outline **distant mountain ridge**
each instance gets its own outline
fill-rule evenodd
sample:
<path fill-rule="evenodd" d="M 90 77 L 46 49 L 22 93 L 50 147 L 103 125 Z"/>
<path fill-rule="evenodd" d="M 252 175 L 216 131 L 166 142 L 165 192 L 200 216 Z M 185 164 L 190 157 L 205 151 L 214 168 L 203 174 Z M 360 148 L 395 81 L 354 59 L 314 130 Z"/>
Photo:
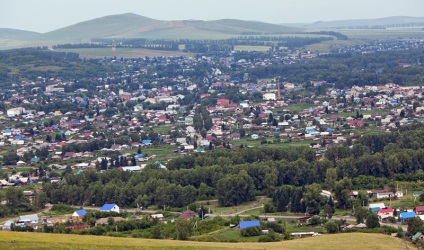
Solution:
<path fill-rule="evenodd" d="M 390 27 L 409 26 L 420 25 L 424 26 L 424 17 L 419 17 L 397 16 L 392 16 L 394 17 L 389 17 L 373 19 L 356 19 L 344 20 L 324 21 L 320 21 L 309 24 L 300 25 L 295 23 L 294 27 L 311 28 L 317 29 L 322 28 L 336 28 L 340 29 L 347 28 L 369 28 L 381 26 L 382 27 Z M 286 23 L 283 25 L 291 25 Z"/>
<path fill-rule="evenodd" d="M 21 39 L 25 39 L 29 37 L 40 35 L 40 33 L 29 31 L 15 29 L 5 28 L 0 28 L 0 38 L 5 39 L 15 39 L 19 40 Z"/>

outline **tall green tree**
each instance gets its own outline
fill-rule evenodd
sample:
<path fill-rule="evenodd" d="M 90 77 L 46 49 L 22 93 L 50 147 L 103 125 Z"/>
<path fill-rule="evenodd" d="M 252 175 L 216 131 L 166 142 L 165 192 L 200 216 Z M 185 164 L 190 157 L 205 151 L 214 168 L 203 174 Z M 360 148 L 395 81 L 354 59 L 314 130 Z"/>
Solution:
<path fill-rule="evenodd" d="M 245 170 L 241 170 L 238 175 L 230 175 L 220 179 L 217 183 L 217 192 L 218 200 L 222 206 L 235 206 L 240 204 L 244 202 L 250 201 L 254 199 L 253 191 L 254 189 L 253 179 L 249 176 Z"/>

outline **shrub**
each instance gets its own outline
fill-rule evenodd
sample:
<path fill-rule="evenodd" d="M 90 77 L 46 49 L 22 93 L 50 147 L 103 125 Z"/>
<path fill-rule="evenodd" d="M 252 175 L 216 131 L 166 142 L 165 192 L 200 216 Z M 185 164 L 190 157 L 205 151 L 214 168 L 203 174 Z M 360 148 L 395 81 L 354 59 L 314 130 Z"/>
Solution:
<path fill-rule="evenodd" d="M 274 231 L 275 232 L 282 234 L 284 233 L 284 228 L 279 224 L 275 222 L 267 222 L 269 223 L 265 223 L 264 226 L 265 229 L 270 229 Z"/>
<path fill-rule="evenodd" d="M 56 204 L 51 207 L 51 211 L 54 211 L 60 213 L 72 213 L 76 210 L 72 206 L 64 204 Z"/>
<path fill-rule="evenodd" d="M 278 234 L 272 232 L 266 235 L 263 235 L 259 237 L 258 242 L 274 242 L 281 241 L 282 239 L 282 237 Z"/>
<path fill-rule="evenodd" d="M 327 231 L 329 234 L 333 234 L 338 232 L 338 225 L 333 221 L 328 221 L 325 225 L 325 227 Z"/>
<path fill-rule="evenodd" d="M 240 231 L 241 236 L 247 237 L 252 236 L 259 236 L 261 234 L 261 230 L 260 227 L 254 226 L 256 227 L 250 227 L 242 229 Z"/>

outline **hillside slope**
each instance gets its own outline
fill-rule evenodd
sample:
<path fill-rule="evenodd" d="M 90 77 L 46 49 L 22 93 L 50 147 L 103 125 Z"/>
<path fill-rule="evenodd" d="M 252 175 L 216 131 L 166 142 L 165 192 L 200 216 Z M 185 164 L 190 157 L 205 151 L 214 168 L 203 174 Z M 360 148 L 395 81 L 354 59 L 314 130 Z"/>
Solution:
<path fill-rule="evenodd" d="M 79 42 L 88 41 L 92 38 L 107 37 L 145 37 L 172 38 L 172 34 L 177 34 L 181 31 L 187 31 L 187 33 L 194 33 L 198 32 L 207 36 L 207 33 L 212 33 L 213 35 L 224 34 L 240 35 L 246 33 L 280 33 L 297 32 L 302 30 L 301 28 L 287 27 L 279 25 L 252 21 L 245 21 L 232 19 L 228 19 L 212 21 L 190 20 L 165 21 L 153 19 L 134 14 L 128 13 L 126 14 L 107 16 L 79 23 L 66 27 L 43 34 L 37 37 L 37 40 L 48 41 L 60 41 Z"/>
<path fill-rule="evenodd" d="M 40 35 L 40 33 L 29 31 L 14 29 L 4 28 L 0 28 L 0 38 L 3 39 L 13 39 L 17 40 L 26 39 L 30 37 Z"/>
<path fill-rule="evenodd" d="M 366 26 L 370 27 L 375 26 L 397 26 L 420 25 L 424 25 L 424 17 L 417 17 L 397 16 L 393 16 L 395 17 L 390 17 L 374 19 L 358 19 L 344 20 L 324 21 L 320 21 L 310 24 L 304 25 L 301 27 L 308 28 L 312 28 L 316 29 L 325 28 L 344 28 Z"/>

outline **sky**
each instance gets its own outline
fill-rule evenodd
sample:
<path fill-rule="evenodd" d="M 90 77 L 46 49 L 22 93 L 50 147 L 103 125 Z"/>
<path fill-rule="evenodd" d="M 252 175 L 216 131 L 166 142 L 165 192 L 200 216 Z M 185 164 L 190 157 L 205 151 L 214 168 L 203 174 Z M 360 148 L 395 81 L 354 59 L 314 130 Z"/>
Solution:
<path fill-rule="evenodd" d="M 0 28 L 11 28 L 39 32 L 43 33 L 84 21 L 109 15 L 132 13 L 160 20 L 185 20 L 189 19 L 204 20 L 214 20 L 228 18 L 246 20 L 253 20 L 271 23 L 309 23 L 320 21 L 378 18 L 393 16 L 407 16 L 420 17 L 424 16 L 424 0 L 152 0 L 30 0 L 0 0 Z"/>

